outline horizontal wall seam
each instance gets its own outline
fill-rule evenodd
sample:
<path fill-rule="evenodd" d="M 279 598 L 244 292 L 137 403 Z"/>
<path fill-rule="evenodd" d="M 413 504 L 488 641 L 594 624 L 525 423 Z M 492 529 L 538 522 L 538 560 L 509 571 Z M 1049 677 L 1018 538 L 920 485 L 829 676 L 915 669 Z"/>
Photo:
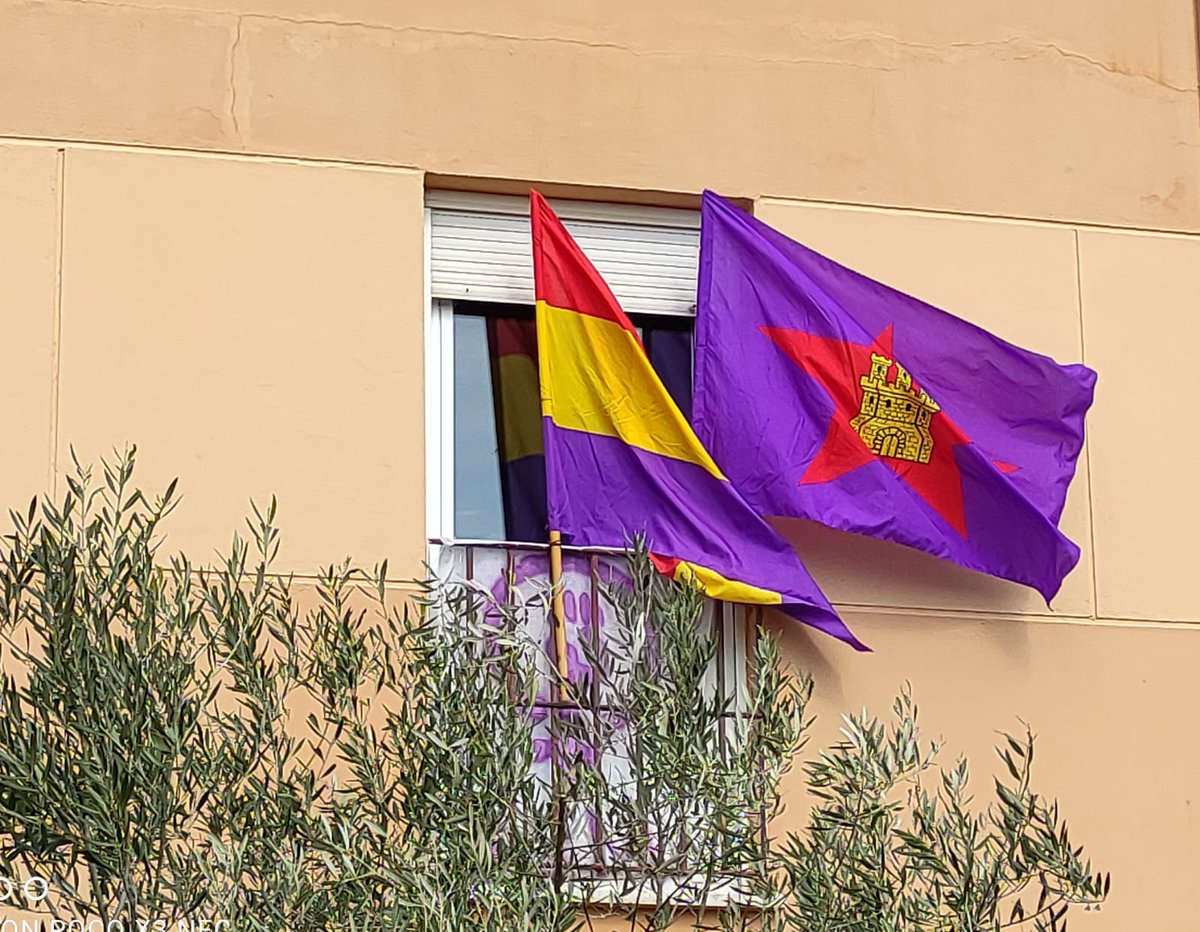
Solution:
<path fill-rule="evenodd" d="M 1200 239 L 1200 229 L 1195 230 L 1129 226 L 1092 221 L 1066 220 L 998 214 L 976 213 L 946 209 L 941 210 L 892 204 L 828 200 L 824 199 L 773 195 L 761 195 L 755 203 L 789 206 L 808 206 L 866 212 L 889 212 L 934 219 L 958 219 L 977 220 L 1002 224 L 1073 230 L 1085 232 L 1113 232 L 1193 240 Z"/>
<path fill-rule="evenodd" d="M 909 606 L 882 606 L 857 603 L 842 603 L 834 601 L 834 606 L 838 611 L 848 614 L 868 615 L 923 616 L 928 618 L 985 621 L 1026 622 L 1040 624 L 1060 624 L 1089 627 L 1120 627 L 1170 629 L 1189 629 L 1200 630 L 1200 620 L 1163 618 L 1143 619 L 1071 614 L 1053 615 L 1048 614 L 965 609 L 932 608 Z"/>
<path fill-rule="evenodd" d="M 1062 624 L 1087 627 L 1111 627 L 1183 630 L 1200 630 L 1200 620 L 1176 619 L 1136 619 L 1107 616 L 1062 615 L 980 610 L 933 608 L 914 606 L 879 606 L 860 603 L 833 602 L 836 609 L 847 614 L 868 615 L 921 616 L 939 620 L 1024 622 L 1040 624 Z M 388 578 L 384 583 L 390 591 L 421 592 L 425 586 L 418 580 L 399 578 Z M 301 585 L 314 586 L 323 578 L 315 573 L 292 573 L 279 575 Z M 361 581 L 360 585 L 372 590 L 373 582 Z"/>
<path fill-rule="evenodd" d="M 1087 627 L 1111 627 L 1162 630 L 1200 630 L 1200 620 L 1180 619 L 1139 619 L 1110 616 L 1054 615 L 1031 613 L 962 609 L 934 608 L 915 606 L 886 606 L 834 601 L 833 605 L 840 612 L 853 615 L 883 615 L 947 620 L 1045 624 L 1057 624 Z M 318 573 L 280 572 L 268 574 L 270 578 L 287 581 L 305 588 L 315 588 L 326 578 Z M 388 577 L 383 581 L 387 592 L 419 593 L 427 590 L 423 581 L 409 577 Z M 369 596 L 375 592 L 375 579 L 363 578 L 353 583 Z M 195 567 L 191 570 L 195 576 L 214 568 Z"/>
<path fill-rule="evenodd" d="M 267 576 L 277 581 L 283 580 L 314 588 L 326 578 L 316 573 L 271 573 Z M 425 590 L 425 586 L 419 581 L 397 577 L 385 579 L 384 584 L 388 591 L 418 592 Z M 360 588 L 369 595 L 376 593 L 374 578 L 353 580 L 352 584 Z M 193 567 L 193 574 L 197 576 L 201 572 L 200 568 Z M 221 567 L 213 567 L 211 571 L 218 571 Z M 205 568 L 204 572 L 210 572 L 209 568 Z"/>
<path fill-rule="evenodd" d="M 63 147 L 84 151 L 127 152 L 151 155 L 155 154 L 202 159 L 226 160 L 334 168 L 403 174 L 425 173 L 423 169 L 408 164 L 283 155 L 240 150 L 208 149 L 127 143 L 81 141 L 64 138 L 0 134 L 0 146 Z"/>
<path fill-rule="evenodd" d="M 291 155 L 243 150 L 203 149 L 181 146 L 150 145 L 130 143 L 82 141 L 67 138 L 0 133 L 0 145 L 16 145 L 66 147 L 87 151 L 119 151 L 201 158 L 340 168 L 365 171 L 436 174 L 413 164 Z M 1114 232 L 1195 240 L 1200 239 L 1200 229 L 1146 227 L 1093 221 L 1059 219 L 917 207 L 879 202 L 842 201 L 764 193 L 755 198 L 756 202 L 767 204 L 812 206 L 875 212 L 883 211 L 935 218 L 971 219 L 982 221 L 1085 231 Z M 557 178 L 553 183 L 589 187 L 586 183 Z M 478 174 L 480 182 L 506 181 L 510 179 Z M 694 196 L 699 192 L 681 191 L 662 191 L 666 195 Z"/>

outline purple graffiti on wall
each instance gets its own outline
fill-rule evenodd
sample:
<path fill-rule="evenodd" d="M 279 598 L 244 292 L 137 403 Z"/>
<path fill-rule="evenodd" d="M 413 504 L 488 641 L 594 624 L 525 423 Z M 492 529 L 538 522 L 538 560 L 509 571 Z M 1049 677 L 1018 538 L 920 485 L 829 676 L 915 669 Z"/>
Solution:
<path fill-rule="evenodd" d="M 613 606 L 603 596 L 605 587 L 632 587 L 632 579 L 619 558 L 597 558 L 594 578 L 591 558 L 569 554 L 564 557 L 563 574 L 563 600 L 567 639 L 567 672 L 570 683 L 580 685 L 590 682 L 594 672 L 583 647 L 585 640 L 597 646 L 603 643 L 603 633 Z M 493 579 L 475 579 L 487 588 L 498 603 L 534 604 L 539 594 L 547 592 L 550 583 L 548 557 L 544 552 L 523 554 L 514 560 L 511 592 L 502 567 L 498 567 Z M 533 712 L 535 763 L 544 765 L 550 761 L 553 749 L 548 724 L 551 708 L 547 705 L 556 698 L 555 687 L 551 677 L 547 676 L 538 691 Z M 530 620 L 539 626 L 531 632 L 541 644 L 547 657 L 552 657 L 555 649 L 552 625 L 544 612 L 530 612 Z M 588 765 L 596 765 L 596 750 L 594 746 L 568 739 L 561 750 L 566 757 L 581 756 Z M 567 719 L 573 714 L 565 709 L 561 715 Z"/>

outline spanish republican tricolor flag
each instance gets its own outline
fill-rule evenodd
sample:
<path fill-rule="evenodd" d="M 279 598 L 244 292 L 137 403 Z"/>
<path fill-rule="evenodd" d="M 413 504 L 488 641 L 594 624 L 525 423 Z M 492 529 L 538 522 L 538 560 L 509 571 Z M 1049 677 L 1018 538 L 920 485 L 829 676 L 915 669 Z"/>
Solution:
<path fill-rule="evenodd" d="M 539 362 L 549 526 L 580 546 L 624 547 L 637 534 L 644 534 L 658 570 L 677 579 L 694 581 L 712 599 L 781 607 L 787 614 L 865 651 L 835 612 L 786 541 L 746 504 L 699 441 L 649 363 L 635 328 L 606 284 L 539 193 L 530 192 Z"/>

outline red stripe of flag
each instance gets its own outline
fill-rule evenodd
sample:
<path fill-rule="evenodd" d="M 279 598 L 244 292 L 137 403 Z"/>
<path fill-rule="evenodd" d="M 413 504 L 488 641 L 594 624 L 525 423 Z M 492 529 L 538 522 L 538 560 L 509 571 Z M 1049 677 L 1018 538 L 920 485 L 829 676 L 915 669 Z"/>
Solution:
<path fill-rule="evenodd" d="M 561 225 L 552 209 L 540 193 L 531 190 L 531 213 L 536 299 L 552 306 L 613 322 L 636 335 L 636 329 L 601 276 Z"/>

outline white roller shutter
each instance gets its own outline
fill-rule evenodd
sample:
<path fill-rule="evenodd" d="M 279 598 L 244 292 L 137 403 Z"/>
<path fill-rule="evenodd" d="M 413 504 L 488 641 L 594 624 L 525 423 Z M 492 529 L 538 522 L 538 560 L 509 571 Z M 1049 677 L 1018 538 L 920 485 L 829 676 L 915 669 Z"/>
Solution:
<path fill-rule="evenodd" d="M 699 215 L 696 211 L 591 204 L 571 201 L 550 202 L 628 312 L 679 315 L 694 315 L 699 245 Z M 532 304 L 534 299 L 527 199 L 523 198 L 436 192 L 427 194 L 431 297 Z"/>

